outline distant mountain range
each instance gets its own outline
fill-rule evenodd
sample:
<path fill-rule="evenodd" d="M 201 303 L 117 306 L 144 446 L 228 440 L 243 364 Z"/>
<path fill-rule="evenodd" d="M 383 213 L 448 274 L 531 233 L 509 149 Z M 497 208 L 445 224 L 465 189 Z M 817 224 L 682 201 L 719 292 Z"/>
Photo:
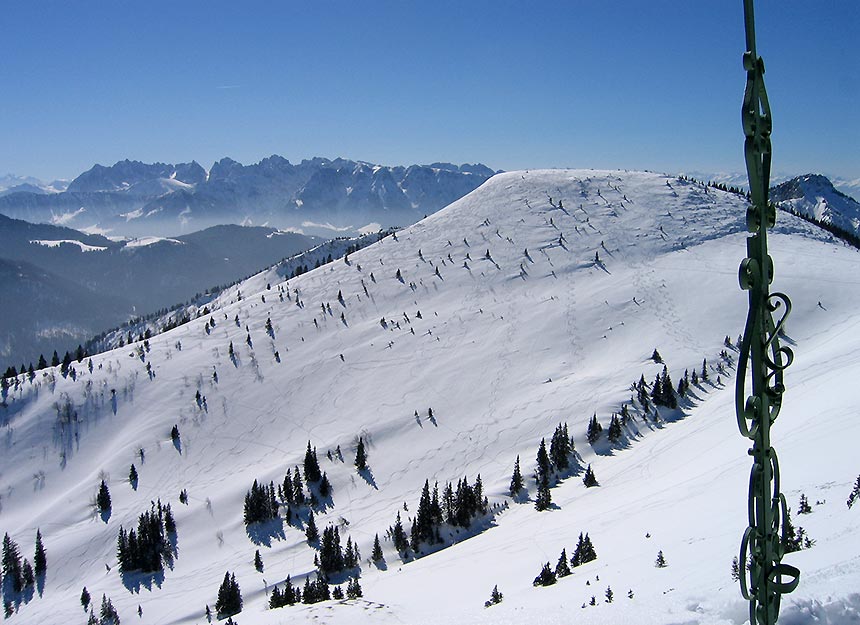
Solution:
<path fill-rule="evenodd" d="M 0 188 L 0 214 L 31 222 L 70 226 L 80 230 L 120 236 L 173 236 L 224 223 L 262 225 L 317 235 L 354 234 L 388 227 L 408 225 L 440 209 L 481 185 L 496 172 L 483 165 L 436 163 L 430 165 L 386 166 L 344 159 L 313 158 L 294 165 L 284 158 L 274 155 L 248 166 L 226 157 L 213 164 L 208 172 L 196 162 L 175 164 L 122 161 L 108 167 L 96 165 L 73 180 L 63 190 L 61 182 L 45 186 L 33 179 L 6 177 Z"/>
<path fill-rule="evenodd" d="M 0 215 L 0 276 L 3 286 L 3 313 L 0 317 L 0 364 L 3 369 L 36 360 L 42 352 L 48 359 L 55 348 L 61 355 L 101 332 L 134 317 L 182 302 L 209 288 L 232 283 L 280 260 L 320 244 L 322 239 L 271 228 L 224 225 L 173 238 L 149 237 L 117 241 L 98 235 L 88 235 L 69 228 L 44 224 L 33 224 Z"/>

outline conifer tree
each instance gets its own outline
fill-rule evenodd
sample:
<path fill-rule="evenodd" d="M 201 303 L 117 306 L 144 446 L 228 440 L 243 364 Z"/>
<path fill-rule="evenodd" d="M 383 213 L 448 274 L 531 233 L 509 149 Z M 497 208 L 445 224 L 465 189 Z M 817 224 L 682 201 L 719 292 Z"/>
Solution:
<path fill-rule="evenodd" d="M 555 584 L 557 580 L 556 576 L 550 565 L 550 562 L 546 562 L 538 576 L 533 581 L 533 586 L 547 586 Z"/>
<path fill-rule="evenodd" d="M 4 534 L 2 549 L 2 570 L 4 580 L 11 580 L 12 588 L 13 592 L 18 593 L 21 591 L 23 584 L 21 559 L 17 544 L 11 539 L 8 534 Z"/>
<path fill-rule="evenodd" d="M 91 599 L 90 594 L 86 587 L 84 585 L 80 598 L 80 602 L 85 612 L 89 607 Z"/>
<path fill-rule="evenodd" d="M 607 588 L 605 592 L 606 602 L 607 603 L 612 603 L 614 595 L 611 589 L 611 587 L 607 586 Z"/>
<path fill-rule="evenodd" d="M 798 514 L 808 514 L 812 512 L 812 509 L 805 494 L 803 492 L 800 497 L 798 508 Z"/>
<path fill-rule="evenodd" d="M 560 472 L 565 470 L 570 467 L 569 458 L 569 454 L 573 451 L 566 424 L 559 424 L 555 430 L 551 440 L 549 454 L 552 464 L 555 470 Z"/>
<path fill-rule="evenodd" d="M 320 481 L 321 477 L 321 473 L 315 447 L 312 451 L 310 441 L 308 441 L 304 462 L 304 469 L 305 481 L 309 483 L 315 483 Z"/>
<path fill-rule="evenodd" d="M 595 413 L 592 417 L 589 423 L 587 431 L 587 439 L 589 443 L 593 445 L 598 440 L 603 429 L 598 421 Z"/>
<path fill-rule="evenodd" d="M 352 599 L 359 598 L 363 596 L 363 592 L 359 582 L 357 578 L 352 578 L 348 584 L 347 589 L 347 598 Z"/>
<path fill-rule="evenodd" d="M 404 531 L 401 519 L 400 512 L 398 511 L 395 524 L 391 529 L 391 533 L 395 548 L 402 554 L 406 552 L 408 548 L 408 540 L 406 536 L 406 532 Z"/>
<path fill-rule="evenodd" d="M 259 549 L 255 551 L 254 562 L 255 569 L 259 572 L 263 572 L 264 568 L 262 560 Z"/>
<path fill-rule="evenodd" d="M 557 578 L 561 578 L 571 574 L 570 568 L 568 564 L 568 559 L 564 548 L 561 553 L 555 569 L 555 574 Z"/>
<path fill-rule="evenodd" d="M 707 381 L 708 379 L 707 363 L 706 359 L 703 359 L 703 362 L 701 372 L 701 378 L 703 381 Z"/>
<path fill-rule="evenodd" d="M 378 562 L 383 560 L 384 555 L 380 543 L 379 538 L 377 533 L 374 539 L 374 543 L 372 552 L 371 557 L 374 562 Z"/>
<path fill-rule="evenodd" d="M 655 566 L 658 568 L 664 568 L 668 565 L 663 554 L 662 550 L 659 550 L 655 562 Z"/>
<path fill-rule="evenodd" d="M 97 506 L 100 512 L 105 512 L 111 509 L 112 503 L 110 493 L 107 484 L 102 479 L 96 499 Z"/>
<path fill-rule="evenodd" d="M 542 476 L 546 476 L 548 479 L 550 468 L 550 462 L 546 447 L 545 440 L 542 438 L 536 458 L 537 464 L 537 474 L 539 482 Z"/>
<path fill-rule="evenodd" d="M 319 540 L 319 533 L 315 523 L 313 511 L 312 510 L 309 512 L 309 516 L 306 528 L 306 536 L 307 542 L 313 544 Z"/>
<path fill-rule="evenodd" d="M 593 471 L 590 464 L 589 464 L 583 477 L 583 482 L 586 487 L 598 486 L 599 484 Z"/>
<path fill-rule="evenodd" d="M 235 578 L 235 574 L 231 574 L 229 571 L 225 573 L 224 579 L 218 591 L 217 601 L 215 605 L 217 614 L 221 618 L 231 616 L 241 612 L 243 603 L 239 586 Z"/>
<path fill-rule="evenodd" d="M 545 474 L 541 474 L 538 479 L 538 486 L 535 501 L 535 510 L 542 511 L 549 509 L 551 505 L 551 495 L 548 476 Z"/>
<path fill-rule="evenodd" d="M 495 585 L 491 593 L 491 596 L 489 600 L 485 602 L 485 607 L 490 607 L 491 605 L 495 605 L 501 603 L 503 599 L 503 595 L 498 589 L 497 585 Z"/>
<path fill-rule="evenodd" d="M 107 599 L 105 595 L 103 594 L 100 612 L 99 625 L 120 625 L 120 619 L 118 614 L 110 599 Z"/>
<path fill-rule="evenodd" d="M 133 488 L 137 488 L 138 478 L 138 474 L 135 465 L 131 464 L 129 472 L 129 481 Z"/>
<path fill-rule="evenodd" d="M 43 544 L 40 529 L 37 529 L 36 540 L 35 544 L 34 565 L 35 574 L 37 577 L 45 574 L 47 566 L 46 553 Z"/>
<path fill-rule="evenodd" d="M 623 432 L 620 421 L 617 416 L 613 413 L 608 430 L 608 440 L 613 443 L 614 443 L 620 440 L 623 434 Z"/>
<path fill-rule="evenodd" d="M 516 459 L 511 479 L 509 490 L 511 497 L 516 497 L 524 488 L 523 478 L 521 472 L 520 467 L 519 454 Z"/>
<path fill-rule="evenodd" d="M 355 459 L 354 463 L 358 471 L 363 471 L 367 469 L 367 455 L 363 441 L 363 437 L 360 437 L 358 442 Z"/>

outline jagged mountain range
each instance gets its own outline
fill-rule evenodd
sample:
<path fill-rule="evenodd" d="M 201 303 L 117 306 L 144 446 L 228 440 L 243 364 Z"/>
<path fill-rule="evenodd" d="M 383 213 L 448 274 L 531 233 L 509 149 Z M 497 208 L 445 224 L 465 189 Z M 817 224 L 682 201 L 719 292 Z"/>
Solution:
<path fill-rule="evenodd" d="M 225 223 L 268 226 L 330 236 L 407 225 L 436 211 L 478 187 L 495 172 L 484 165 L 453 165 L 445 163 L 405 166 L 383 166 L 340 158 L 332 160 L 318 157 L 293 164 L 276 154 L 248 166 L 226 157 L 213 164 L 208 172 L 196 162 L 176 164 L 148 163 L 125 160 L 108 167 L 97 165 L 71 181 L 63 193 L 47 193 L 19 190 L 0 197 L 0 214 L 33 222 L 65 225 L 85 230 L 128 236 L 171 236 Z"/>

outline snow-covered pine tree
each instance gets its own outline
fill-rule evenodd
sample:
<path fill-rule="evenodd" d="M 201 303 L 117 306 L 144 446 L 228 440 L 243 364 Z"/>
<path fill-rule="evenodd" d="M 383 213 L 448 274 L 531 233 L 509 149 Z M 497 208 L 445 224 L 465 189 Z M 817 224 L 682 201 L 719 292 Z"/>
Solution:
<path fill-rule="evenodd" d="M 663 554 L 662 550 L 659 550 L 655 562 L 655 566 L 658 568 L 666 568 L 667 564 L 666 560 Z"/>

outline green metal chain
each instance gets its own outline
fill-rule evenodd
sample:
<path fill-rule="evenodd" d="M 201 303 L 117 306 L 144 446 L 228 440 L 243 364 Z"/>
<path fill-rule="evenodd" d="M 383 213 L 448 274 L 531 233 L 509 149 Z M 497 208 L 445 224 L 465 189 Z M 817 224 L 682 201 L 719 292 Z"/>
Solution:
<path fill-rule="evenodd" d="M 756 53 L 754 23 L 753 0 L 744 0 L 746 47 L 743 63 L 747 76 L 741 119 L 745 136 L 745 158 L 752 202 L 747 211 L 747 228 L 751 235 L 747 240 L 747 256 L 740 265 L 739 276 L 741 289 L 749 291 L 749 309 L 741 347 L 736 383 L 736 415 L 741 434 L 754 442 L 749 454 L 753 457 L 749 486 L 748 523 L 740 547 L 741 593 L 750 603 L 750 625 L 772 625 L 777 622 L 781 596 L 794 590 L 799 582 L 800 570 L 782 562 L 787 512 L 785 497 L 780 491 L 779 467 L 776 452 L 771 446 L 770 429 L 780 411 L 784 389 L 783 372 L 793 361 L 793 353 L 790 348 L 780 345 L 778 337 L 791 310 L 791 302 L 784 293 L 768 293 L 773 277 L 773 262 L 767 251 L 767 229 L 775 224 L 775 208 L 768 201 L 771 155 L 771 114 L 763 79 L 764 63 Z M 746 395 L 748 362 L 751 370 L 752 394 Z M 784 312 L 775 324 L 773 314 L 782 308 Z"/>

